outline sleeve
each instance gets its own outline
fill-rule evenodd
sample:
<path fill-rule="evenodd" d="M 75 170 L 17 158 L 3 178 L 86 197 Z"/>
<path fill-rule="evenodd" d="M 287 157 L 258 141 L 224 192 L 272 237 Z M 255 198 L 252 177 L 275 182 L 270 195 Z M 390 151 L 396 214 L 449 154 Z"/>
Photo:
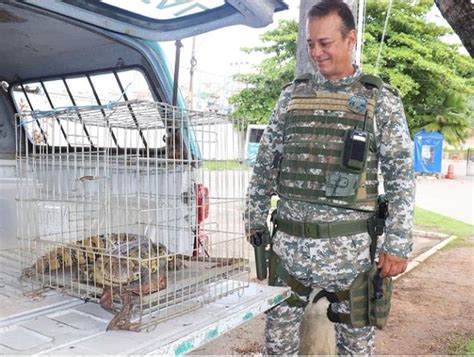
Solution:
<path fill-rule="evenodd" d="M 379 127 L 377 131 L 378 139 L 380 169 L 383 179 L 385 194 L 389 202 L 389 216 L 386 222 L 386 237 L 381 249 L 388 254 L 405 257 L 412 251 L 412 235 L 415 192 L 415 181 L 413 172 L 412 151 L 412 144 L 401 99 L 386 88 L 384 88 L 380 97 L 376 120 Z"/>
<path fill-rule="evenodd" d="M 277 193 L 277 183 L 279 164 L 279 158 L 281 157 L 283 145 L 283 118 L 291 93 L 291 86 L 283 90 L 272 114 L 268 125 L 263 134 L 261 139 L 255 165 L 253 171 L 249 184 L 247 197 L 245 217 L 245 221 L 247 229 L 259 229 L 266 226 L 267 218 L 271 205 L 271 197 Z"/>

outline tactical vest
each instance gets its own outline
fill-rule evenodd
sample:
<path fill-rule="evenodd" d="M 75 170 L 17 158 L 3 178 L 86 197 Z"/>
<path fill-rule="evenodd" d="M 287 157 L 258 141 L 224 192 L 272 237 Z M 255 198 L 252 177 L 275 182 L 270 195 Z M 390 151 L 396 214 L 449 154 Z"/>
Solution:
<path fill-rule="evenodd" d="M 293 91 L 284 118 L 284 136 L 282 156 L 278 181 L 278 194 L 282 197 L 307 202 L 366 211 L 374 211 L 378 194 L 378 183 L 377 176 L 378 170 L 377 149 L 374 126 L 374 115 L 377 96 L 383 82 L 375 76 L 363 75 L 350 86 L 329 88 L 319 86 L 312 80 L 295 81 Z M 369 133 L 369 146 L 365 163 L 361 169 L 353 170 L 342 165 L 342 158 L 345 138 L 349 130 L 354 128 L 363 129 Z"/>

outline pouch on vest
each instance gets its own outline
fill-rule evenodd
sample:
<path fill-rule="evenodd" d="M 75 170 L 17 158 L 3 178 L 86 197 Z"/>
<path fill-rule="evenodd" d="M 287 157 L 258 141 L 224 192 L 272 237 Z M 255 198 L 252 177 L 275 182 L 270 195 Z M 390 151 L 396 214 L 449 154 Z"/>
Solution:
<path fill-rule="evenodd" d="M 328 174 L 326 178 L 326 186 L 325 197 L 345 197 L 347 198 L 352 197 L 352 201 L 355 201 L 357 191 L 360 183 L 361 175 L 353 173 L 340 171 L 336 171 Z"/>
<path fill-rule="evenodd" d="M 366 168 L 367 157 L 370 140 L 370 135 L 366 130 L 352 129 L 347 129 L 345 136 L 340 165 L 341 169 L 335 172 L 329 173 L 326 178 L 326 197 L 347 197 L 352 203 L 356 200 L 361 181 L 362 174 Z"/>

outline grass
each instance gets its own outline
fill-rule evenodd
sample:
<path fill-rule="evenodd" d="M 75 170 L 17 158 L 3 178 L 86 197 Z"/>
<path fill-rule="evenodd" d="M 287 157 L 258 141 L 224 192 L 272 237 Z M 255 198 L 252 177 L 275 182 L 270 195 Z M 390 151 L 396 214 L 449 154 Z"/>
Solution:
<path fill-rule="evenodd" d="M 450 355 L 474 355 L 474 337 L 469 337 L 467 338 L 463 338 L 457 339 L 454 343 L 450 344 L 448 349 Z"/>
<path fill-rule="evenodd" d="M 433 212 L 417 207 L 415 210 L 414 222 L 417 228 L 426 231 L 434 231 L 450 235 L 454 235 L 459 238 L 452 241 L 442 249 L 446 249 L 459 247 L 463 247 L 469 244 L 467 239 L 474 236 L 474 226 Z"/>
<path fill-rule="evenodd" d="M 466 239 L 470 237 L 474 236 L 474 226 L 433 212 L 417 207 L 415 210 L 415 216 L 414 218 L 416 227 L 421 229 L 426 230 L 436 231 L 450 235 L 455 235 L 460 238 Z"/>
<path fill-rule="evenodd" d="M 251 168 L 240 161 L 236 160 L 205 160 L 203 166 L 204 170 L 218 171 L 221 170 L 250 170 Z"/>

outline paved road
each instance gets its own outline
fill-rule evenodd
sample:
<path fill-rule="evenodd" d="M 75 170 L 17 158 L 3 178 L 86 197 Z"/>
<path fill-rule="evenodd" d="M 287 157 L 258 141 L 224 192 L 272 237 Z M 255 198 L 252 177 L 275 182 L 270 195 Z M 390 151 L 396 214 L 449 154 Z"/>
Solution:
<path fill-rule="evenodd" d="M 474 176 L 466 176 L 466 161 L 450 161 L 444 160 L 442 173 L 446 175 L 448 165 L 453 165 L 455 178 L 453 179 L 437 179 L 430 177 L 418 177 L 417 181 L 416 206 L 424 208 L 429 210 L 470 224 L 474 224 Z"/>

